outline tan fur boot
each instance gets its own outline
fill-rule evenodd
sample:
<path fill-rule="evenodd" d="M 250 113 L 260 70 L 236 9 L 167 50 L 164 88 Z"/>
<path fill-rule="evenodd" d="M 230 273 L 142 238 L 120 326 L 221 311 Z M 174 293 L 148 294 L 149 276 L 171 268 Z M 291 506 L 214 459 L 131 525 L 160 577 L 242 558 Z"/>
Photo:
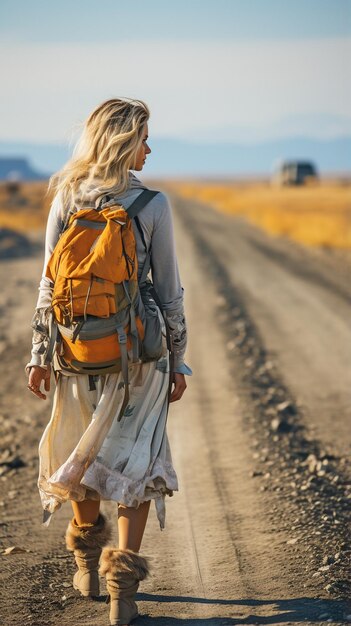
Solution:
<path fill-rule="evenodd" d="M 88 597 L 95 597 L 99 595 L 99 580 L 98 569 L 100 556 L 103 548 L 110 540 L 111 536 L 111 529 L 105 517 L 100 513 L 96 523 L 82 526 L 78 526 L 74 518 L 70 521 L 66 531 L 66 546 L 68 550 L 73 551 L 78 570 L 75 574 L 73 580 L 73 585 L 75 589 L 79 590 L 82 595 Z"/>
<path fill-rule="evenodd" d="M 149 567 L 146 558 L 142 557 L 137 553 L 129 549 L 123 550 L 108 548 L 104 548 L 101 558 L 100 570 L 100 574 L 106 577 L 106 583 L 108 592 L 110 596 L 110 622 L 111 626 L 124 625 L 128 624 L 138 616 L 138 610 L 134 598 L 138 588 L 139 582 L 145 579 L 149 573 Z"/>

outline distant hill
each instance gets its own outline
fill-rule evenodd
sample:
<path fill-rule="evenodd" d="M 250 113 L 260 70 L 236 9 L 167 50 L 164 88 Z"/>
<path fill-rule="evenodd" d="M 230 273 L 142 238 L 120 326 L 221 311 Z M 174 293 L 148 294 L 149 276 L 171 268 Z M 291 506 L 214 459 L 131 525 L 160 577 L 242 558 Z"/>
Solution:
<path fill-rule="evenodd" d="M 312 160 L 321 175 L 351 172 L 351 135 L 332 138 L 318 139 L 301 136 L 289 137 L 267 141 L 236 142 L 222 141 L 216 143 L 179 140 L 171 138 L 155 138 L 151 136 L 149 141 L 152 152 L 148 157 L 142 174 L 148 177 L 217 176 L 229 176 L 252 175 L 269 176 L 278 160 Z M 13 157 L 24 155 L 40 171 L 51 173 L 61 168 L 70 155 L 69 146 L 61 144 L 33 144 L 17 142 L 0 142 L 0 156 Z"/>
<path fill-rule="evenodd" d="M 19 157 L 15 158 L 11 157 L 0 157 L 0 180 L 6 180 L 13 179 L 21 181 L 40 180 L 47 178 L 48 176 L 32 168 L 27 158 Z"/>

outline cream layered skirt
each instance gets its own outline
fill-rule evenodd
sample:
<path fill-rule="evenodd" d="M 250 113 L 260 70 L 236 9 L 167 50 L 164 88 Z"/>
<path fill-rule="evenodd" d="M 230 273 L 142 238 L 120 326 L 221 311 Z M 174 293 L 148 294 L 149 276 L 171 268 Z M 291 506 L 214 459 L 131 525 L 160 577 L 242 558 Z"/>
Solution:
<path fill-rule="evenodd" d="M 166 430 L 167 408 L 167 397 L 169 381 L 169 360 L 165 338 L 163 334 L 163 356 L 157 361 L 136 364 L 129 367 L 130 389 L 129 403 L 119 423 L 117 417 L 123 401 L 124 393 L 123 381 L 120 373 L 91 377 L 87 375 L 59 375 L 53 401 L 52 415 L 39 443 L 39 473 L 38 486 L 47 525 L 53 513 L 65 502 L 70 499 L 77 501 L 88 499 L 112 500 L 130 507 L 138 507 L 141 502 L 154 499 L 161 530 L 165 525 L 165 496 L 178 489 L 177 477 L 174 469 Z M 164 321 L 160 314 L 161 322 L 164 334 Z"/>

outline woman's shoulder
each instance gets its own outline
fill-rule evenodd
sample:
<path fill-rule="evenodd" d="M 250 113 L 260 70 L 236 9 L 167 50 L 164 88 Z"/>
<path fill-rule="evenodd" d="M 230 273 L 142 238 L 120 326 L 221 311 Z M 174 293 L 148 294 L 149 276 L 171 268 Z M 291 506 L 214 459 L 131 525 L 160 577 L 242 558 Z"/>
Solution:
<path fill-rule="evenodd" d="M 154 190 L 157 191 L 157 194 L 155 195 L 155 199 L 158 204 L 165 207 L 171 206 L 170 205 L 169 199 L 166 193 L 160 190 Z"/>
<path fill-rule="evenodd" d="M 149 206 L 150 210 L 154 210 L 155 215 L 160 216 L 171 211 L 171 206 L 170 201 L 168 195 L 164 192 L 160 190 L 150 188 L 150 191 L 155 191 L 157 192 L 147 206 Z"/>
<path fill-rule="evenodd" d="M 168 197 L 166 193 L 160 190 L 157 190 L 149 187 L 150 191 L 158 191 L 143 209 L 140 214 L 141 219 L 145 221 L 145 223 L 149 223 L 153 230 L 162 228 L 162 226 L 167 227 L 172 218 L 171 217 L 171 205 Z"/>

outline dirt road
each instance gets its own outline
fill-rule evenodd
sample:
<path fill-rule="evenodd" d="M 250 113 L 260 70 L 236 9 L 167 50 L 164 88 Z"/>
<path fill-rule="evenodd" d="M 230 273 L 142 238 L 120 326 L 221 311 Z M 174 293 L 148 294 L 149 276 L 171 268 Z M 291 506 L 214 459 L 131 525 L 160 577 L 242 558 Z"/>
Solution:
<path fill-rule="evenodd" d="M 175 468 L 179 476 L 180 491 L 167 501 L 166 529 L 161 533 L 152 508 L 142 550 L 153 557 L 153 575 L 140 587 L 139 608 L 143 615 L 135 624 L 167 626 L 221 626 L 245 623 L 297 624 L 330 621 L 342 624 L 351 613 L 347 598 L 347 568 L 351 550 L 345 529 L 349 506 L 345 437 L 331 430 L 327 408 L 320 419 L 315 413 L 316 402 L 334 398 L 334 406 L 344 407 L 347 379 L 344 371 L 336 388 L 333 370 L 329 379 L 325 361 L 332 358 L 331 369 L 337 368 L 330 352 L 334 340 L 324 337 L 324 351 L 315 338 L 293 337 L 293 329 L 302 333 L 313 310 L 317 313 L 312 329 L 324 331 L 332 320 L 345 364 L 347 331 L 336 326 L 338 315 L 345 320 L 345 308 L 339 304 L 348 297 L 343 281 L 335 290 L 330 284 L 316 278 L 319 261 L 312 254 L 293 264 L 294 247 L 278 251 L 275 243 L 242 222 L 226 218 L 214 228 L 214 212 L 201 206 L 182 202 L 173 196 L 177 242 L 190 336 L 187 361 L 195 371 L 183 400 L 171 406 L 168 428 Z M 26 390 L 23 367 L 27 360 L 30 337 L 28 324 L 34 307 L 42 260 L 39 256 L 3 261 L 0 266 L 2 290 L 0 338 L 3 364 L 0 386 L 2 394 L 0 479 L 1 497 L 1 545 L 5 548 L 16 545 L 29 551 L 1 556 L 1 623 L 5 626 L 28 624 L 39 626 L 98 626 L 108 624 L 106 604 L 83 601 L 71 590 L 72 558 L 64 549 L 63 536 L 70 513 L 68 505 L 58 512 L 48 529 L 41 526 L 41 508 L 37 491 L 37 444 L 49 415 L 49 404 L 32 398 Z M 115 506 L 106 502 L 103 508 L 112 521 L 115 514 Z M 311 372 L 316 348 L 324 358 Z M 314 387 L 316 374 L 325 378 L 318 392 Z M 304 349 L 306 362 L 302 377 L 300 356 Z M 289 365 L 294 362 L 295 373 L 288 377 Z M 309 278 L 295 268 L 307 268 Z M 315 393 L 308 393 L 307 378 Z"/>
<path fill-rule="evenodd" d="M 342 455 L 351 455 L 350 425 L 351 421 L 351 335 L 350 312 L 351 296 L 350 265 L 331 253 L 306 248 L 284 238 L 267 237 L 261 230 L 249 224 L 243 219 L 235 219 L 208 209 L 203 205 L 189 202 L 177 204 L 175 197 L 174 201 L 185 222 L 190 217 L 192 233 L 202 248 L 211 251 L 219 266 L 227 268 L 229 282 L 242 296 L 248 313 L 255 324 L 266 346 L 302 410 L 309 429 L 327 447 Z"/>

